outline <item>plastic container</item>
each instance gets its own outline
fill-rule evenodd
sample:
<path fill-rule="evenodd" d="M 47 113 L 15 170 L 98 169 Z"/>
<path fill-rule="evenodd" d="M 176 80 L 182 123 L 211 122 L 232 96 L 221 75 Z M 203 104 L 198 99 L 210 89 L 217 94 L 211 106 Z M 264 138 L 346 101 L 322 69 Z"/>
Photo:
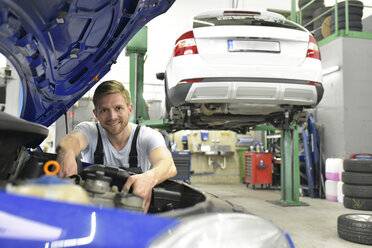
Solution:
<path fill-rule="evenodd" d="M 83 188 L 79 185 L 65 184 L 66 185 L 60 184 L 54 185 L 30 185 L 10 186 L 6 186 L 6 192 L 20 195 L 33 196 L 50 200 L 57 201 L 67 202 L 81 204 L 90 204 L 90 200 L 87 194 Z"/>
<path fill-rule="evenodd" d="M 326 180 L 325 183 L 325 188 L 326 198 L 327 200 L 337 202 L 338 200 L 338 181 L 328 180 Z"/>
<path fill-rule="evenodd" d="M 344 183 L 342 181 L 338 181 L 337 188 L 338 192 L 337 190 L 337 198 L 338 202 L 343 203 L 344 195 L 342 189 Z"/>
<path fill-rule="evenodd" d="M 326 161 L 325 167 L 326 171 L 326 179 L 336 181 L 340 181 L 341 177 L 340 176 L 343 169 L 343 160 L 339 158 L 328 158 Z"/>
<path fill-rule="evenodd" d="M 15 185 L 7 184 L 6 188 L 6 192 L 20 195 L 33 196 L 50 200 L 66 202 L 82 204 L 90 204 L 90 199 L 85 190 L 79 185 L 72 184 L 69 180 L 65 179 L 60 179 L 56 176 L 42 176 L 41 178 L 37 179 L 28 180 L 25 184 L 19 185 Z"/>

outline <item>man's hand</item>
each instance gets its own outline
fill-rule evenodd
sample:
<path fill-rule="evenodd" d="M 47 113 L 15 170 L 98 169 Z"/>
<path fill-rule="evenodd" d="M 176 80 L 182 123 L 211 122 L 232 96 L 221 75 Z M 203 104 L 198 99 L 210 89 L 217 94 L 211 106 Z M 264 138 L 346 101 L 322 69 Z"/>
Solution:
<path fill-rule="evenodd" d="M 73 150 L 65 150 L 63 149 L 59 151 L 57 157 L 57 161 L 60 165 L 60 170 L 58 174 L 59 178 L 63 178 L 78 174 L 77 173 L 77 165 L 74 152 Z"/>
<path fill-rule="evenodd" d="M 177 171 L 171 154 L 167 148 L 160 146 L 151 151 L 149 158 L 153 168 L 141 174 L 130 176 L 127 181 L 123 188 L 129 191 L 132 186 L 133 190 L 133 193 L 143 198 L 143 205 L 145 209 L 145 212 L 147 212 L 151 202 L 151 196 L 153 187 L 169 178 L 174 177 L 177 173 Z"/>
<path fill-rule="evenodd" d="M 129 190 L 132 186 L 133 191 L 133 195 L 134 194 L 143 198 L 143 206 L 146 214 L 148 210 L 151 202 L 152 188 L 157 184 L 157 180 L 155 178 L 154 173 L 150 170 L 144 173 L 130 176 L 127 180 L 127 181 L 123 187 L 124 188 L 129 191 Z"/>
<path fill-rule="evenodd" d="M 78 131 L 73 131 L 67 135 L 60 140 L 57 147 L 57 162 L 59 162 L 61 168 L 58 176 L 62 178 L 71 176 L 77 174 L 77 167 L 76 156 L 83 150 L 87 147 L 88 141 L 86 137 L 82 132 Z"/>

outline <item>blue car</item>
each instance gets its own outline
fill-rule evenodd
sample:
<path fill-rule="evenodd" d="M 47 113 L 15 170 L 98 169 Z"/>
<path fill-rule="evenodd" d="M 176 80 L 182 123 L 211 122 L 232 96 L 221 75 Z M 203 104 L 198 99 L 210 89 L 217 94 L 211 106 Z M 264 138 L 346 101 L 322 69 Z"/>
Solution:
<path fill-rule="evenodd" d="M 168 10 L 175 0 L 6 0 L 0 0 L 0 52 L 7 57 L 17 70 L 22 84 L 23 103 L 20 119 L 0 111 L 0 247 L 198 247 L 231 247 L 243 245 L 247 247 L 293 247 L 291 240 L 285 232 L 268 221 L 248 213 L 243 209 L 215 196 L 202 192 L 183 182 L 168 180 L 154 188 L 149 212 L 145 214 L 142 207 L 142 199 L 130 192 L 120 191 L 130 173 L 116 166 L 91 165 L 81 170 L 74 180 L 60 179 L 54 175 L 58 165 L 52 163 L 57 154 L 39 152 L 35 150 L 48 135 L 47 126 L 51 125 L 107 73 L 129 40 L 150 20 Z"/>

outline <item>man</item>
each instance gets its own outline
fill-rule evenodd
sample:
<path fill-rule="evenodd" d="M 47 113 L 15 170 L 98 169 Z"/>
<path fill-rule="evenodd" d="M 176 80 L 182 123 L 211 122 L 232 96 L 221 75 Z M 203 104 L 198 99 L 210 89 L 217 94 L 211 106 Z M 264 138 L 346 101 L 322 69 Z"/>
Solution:
<path fill-rule="evenodd" d="M 120 82 L 112 80 L 106 81 L 99 85 L 95 91 L 93 98 L 94 108 L 93 112 L 99 123 L 83 122 L 77 125 L 74 130 L 59 141 L 57 160 L 60 163 L 61 169 L 58 176 L 62 177 L 66 177 L 77 174 L 76 156 L 82 153 L 83 161 L 92 164 L 99 158 L 100 154 L 95 153 L 99 143 L 99 137 L 101 137 L 103 148 L 101 162 L 106 165 L 129 167 L 129 154 L 132 149 L 132 141 L 136 135 L 137 124 L 128 123 L 129 118 L 132 113 L 133 106 L 130 102 L 130 97 L 129 93 Z M 143 205 L 147 213 L 150 204 L 152 188 L 156 185 L 176 175 L 177 171 L 171 154 L 166 147 L 164 139 L 160 133 L 148 127 L 143 126 L 139 130 L 137 140 L 135 147 L 138 153 L 138 165 L 144 173 L 135 175 L 129 177 L 123 188 L 128 190 L 132 187 L 133 193 L 143 198 Z"/>

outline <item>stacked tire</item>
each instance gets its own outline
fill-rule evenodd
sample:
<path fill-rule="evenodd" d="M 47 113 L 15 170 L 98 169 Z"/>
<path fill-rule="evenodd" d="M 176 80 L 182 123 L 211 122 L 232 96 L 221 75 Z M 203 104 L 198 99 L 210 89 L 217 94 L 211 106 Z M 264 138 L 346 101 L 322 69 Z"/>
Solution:
<path fill-rule="evenodd" d="M 324 0 L 315 0 L 314 2 L 303 10 L 302 11 L 302 15 L 301 23 L 307 30 L 312 31 L 314 28 L 314 23 L 313 23 L 306 25 L 308 23 L 312 21 L 313 19 L 313 15 L 316 10 L 320 8 L 324 8 Z M 313 0 L 299 0 L 298 3 L 299 8 L 301 8 L 303 7 L 312 1 Z"/>
<path fill-rule="evenodd" d="M 313 32 L 314 38 L 318 41 L 324 39 L 322 38 L 327 38 L 323 35 L 322 30 L 323 22 L 324 22 L 326 18 L 331 16 L 331 13 L 327 11 L 332 8 L 330 7 L 321 7 L 314 11 L 313 15 L 313 19 L 320 18 L 316 20 L 315 20 L 313 24 L 313 28 L 314 28 Z M 326 11 L 327 13 L 325 14 Z"/>
<path fill-rule="evenodd" d="M 342 172 L 343 190 L 344 198 L 343 203 L 346 208 L 361 210 L 372 210 L 372 159 L 344 159 L 344 172 Z M 350 241 L 363 244 L 372 245 L 372 216 L 369 211 L 366 213 L 349 214 L 339 215 L 337 222 L 337 228 L 339 236 L 344 239 Z"/>
<path fill-rule="evenodd" d="M 349 24 L 349 30 L 356 31 L 362 31 L 362 26 L 363 6 L 364 8 L 363 2 L 354 0 L 349 0 L 348 2 Z M 340 2 L 337 4 L 338 16 L 338 29 L 345 29 L 346 27 L 345 10 L 346 12 L 346 2 Z M 332 13 L 331 23 L 330 27 L 331 29 L 331 33 L 335 33 L 335 10 L 333 10 Z"/>

